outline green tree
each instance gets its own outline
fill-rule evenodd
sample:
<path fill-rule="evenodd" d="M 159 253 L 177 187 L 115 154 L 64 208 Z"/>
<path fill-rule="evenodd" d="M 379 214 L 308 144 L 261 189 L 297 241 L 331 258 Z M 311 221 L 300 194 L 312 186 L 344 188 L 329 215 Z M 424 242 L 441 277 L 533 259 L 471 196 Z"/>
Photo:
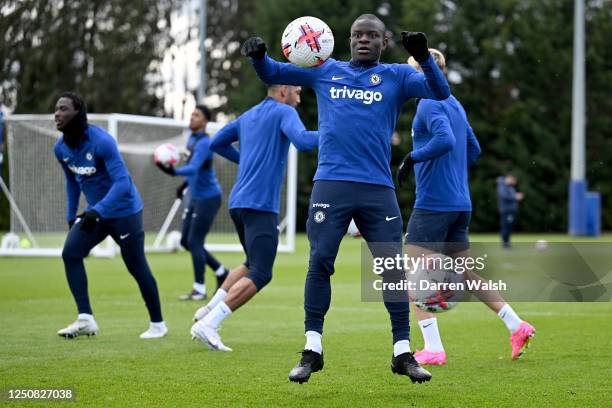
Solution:
<path fill-rule="evenodd" d="M 518 228 L 529 231 L 565 231 L 567 223 L 567 191 L 570 161 L 573 10 L 573 0 L 553 0 L 538 2 L 523 0 L 507 0 L 496 2 L 482 2 L 474 0 L 425 2 L 405 0 L 403 23 L 412 30 L 428 32 L 431 46 L 439 48 L 445 53 L 453 92 L 464 105 L 483 149 L 483 154 L 470 174 L 473 205 L 473 230 L 496 230 L 497 224 L 495 177 L 511 170 L 519 176 L 519 186 L 527 195 L 521 205 Z M 610 192 L 610 139 L 606 137 L 610 124 L 609 115 L 602 114 L 610 110 L 610 50 L 604 38 L 611 38 L 610 1 L 592 1 L 587 4 L 587 57 L 588 105 L 587 154 L 591 186 L 605 194 Z M 604 200 L 604 226 L 611 228 L 610 203 Z M 402 193 L 402 202 L 407 206 L 414 198 L 407 193 Z"/>
<path fill-rule="evenodd" d="M 161 100 L 154 92 L 159 76 L 159 62 L 168 44 L 169 17 L 173 7 L 174 0 L 137 0 L 128 2 L 121 0 L 97 0 L 69 2 L 57 0 L 4 1 L 0 31 L 3 43 L 0 47 L 0 59 L 3 85 L 1 96 L 4 104 L 14 108 L 15 113 L 46 113 L 51 111 L 58 94 L 65 90 L 75 90 L 83 94 L 88 102 L 90 111 L 105 112 L 122 112 L 140 114 L 163 114 Z"/>
<path fill-rule="evenodd" d="M 130 2 L 119 0 L 66 1 L 54 0 L 7 0 L 0 5 L 0 84 L 0 104 L 9 107 L 16 113 L 50 113 L 59 94 L 66 90 L 75 90 L 86 97 L 90 112 L 121 112 L 138 114 L 163 115 L 162 95 L 155 95 L 155 89 L 161 79 L 159 72 L 161 58 L 169 43 L 169 19 L 175 0 L 135 0 Z M 8 228 L 8 203 L 3 196 L 0 200 L 0 230 Z"/>

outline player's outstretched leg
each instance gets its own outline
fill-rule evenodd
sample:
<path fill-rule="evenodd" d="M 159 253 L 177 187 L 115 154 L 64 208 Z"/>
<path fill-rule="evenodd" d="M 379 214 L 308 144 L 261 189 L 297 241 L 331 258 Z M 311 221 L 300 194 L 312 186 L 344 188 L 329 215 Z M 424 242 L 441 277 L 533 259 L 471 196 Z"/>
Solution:
<path fill-rule="evenodd" d="M 510 337 L 511 351 L 511 356 L 513 360 L 520 358 L 526 351 L 530 344 L 530 341 L 535 335 L 536 330 L 532 325 L 525 321 L 520 320 L 518 316 L 508 303 L 498 312 L 498 314 L 506 324 L 506 321 L 514 321 L 509 325 L 513 328 L 508 327 L 511 333 Z"/>
<path fill-rule="evenodd" d="M 242 264 L 230 271 L 225 279 L 207 305 L 199 308 L 195 313 L 193 319 L 196 322 L 204 318 L 210 311 L 227 297 L 227 293 L 233 285 L 246 275 L 249 270 L 247 264 Z"/>
<path fill-rule="evenodd" d="M 144 332 L 140 335 L 140 339 L 152 339 L 164 337 L 168 332 L 167 328 L 162 316 L 159 294 L 155 278 L 152 274 L 144 253 L 144 233 L 142 221 L 142 212 L 129 216 L 115 219 L 108 224 L 111 231 L 111 235 L 120 247 L 123 260 L 128 270 L 136 281 L 138 285 L 148 311 L 150 318 L 150 322 L 149 329 Z"/>
<path fill-rule="evenodd" d="M 369 249 L 374 258 L 392 259 L 402 255 L 402 222 L 401 213 L 393 189 L 382 186 L 364 184 L 359 186 L 361 196 L 369 198 L 361 202 L 357 213 L 354 217 L 357 227 L 368 244 Z M 408 292 L 404 290 L 388 290 L 383 291 L 382 296 L 390 318 L 393 337 L 393 353 L 391 361 L 391 371 L 395 374 L 408 376 L 413 383 L 429 381 L 432 377 L 430 373 L 419 365 L 410 349 L 410 330 Z M 398 287 L 398 283 L 405 279 L 405 272 L 401 267 L 395 266 L 384 271 L 382 275 L 384 283 L 391 283 L 395 284 L 385 287 Z"/>
<path fill-rule="evenodd" d="M 535 336 L 536 329 L 527 322 L 522 320 L 509 304 L 506 302 L 498 291 L 473 291 L 473 293 L 480 301 L 484 303 L 499 316 L 509 331 L 510 332 L 511 356 L 513 360 L 517 359 L 525 353 L 530 344 L 531 339 Z M 482 277 L 472 271 L 467 271 L 467 279 L 476 280 L 484 280 Z"/>
<path fill-rule="evenodd" d="M 437 319 L 433 314 L 426 312 L 414 306 L 415 315 L 422 333 L 425 345 L 423 350 L 418 350 L 413 354 L 418 363 L 422 365 L 442 365 L 447 363 L 446 355 L 438 328 Z"/>
<path fill-rule="evenodd" d="M 300 360 L 289 373 L 289 381 L 303 383 L 308 381 L 312 373 L 319 371 L 323 368 L 322 336 L 325 316 L 330 306 L 331 298 L 331 285 L 330 278 L 334 272 L 334 264 L 338 251 L 340 243 L 351 221 L 354 204 L 354 183 L 327 181 L 316 181 L 311 195 L 307 229 L 310 248 L 309 269 L 306 277 L 304 299 L 306 344 L 302 353 Z"/>
<path fill-rule="evenodd" d="M 66 327 L 61 329 L 56 333 L 63 338 L 75 338 L 81 336 L 92 336 L 98 334 L 98 326 L 94 319 L 88 295 L 87 278 L 83 260 L 94 246 L 98 244 L 106 237 L 107 233 L 104 225 L 98 225 L 93 232 L 85 232 L 81 230 L 79 221 L 72 226 L 66 239 L 62 253 L 66 276 L 71 291 L 77 305 L 78 313 L 78 319 Z"/>
<path fill-rule="evenodd" d="M 192 198 L 188 214 L 191 218 L 188 232 L 187 243 L 191 255 L 194 274 L 194 284 L 191 292 L 178 298 L 181 300 L 202 300 L 206 299 L 206 290 L 204 273 L 208 254 L 204 247 L 205 238 L 214 220 L 214 218 L 221 204 L 221 196 L 217 196 L 207 199 L 198 199 Z M 217 261 L 217 268 L 220 266 Z"/>
<path fill-rule="evenodd" d="M 207 313 L 205 317 L 195 323 L 191 330 L 192 338 L 198 339 L 205 343 L 210 349 L 224 351 L 232 351 L 223 344 L 218 333 L 218 329 L 222 321 L 228 317 L 234 311 L 246 303 L 269 283 L 272 278 L 272 270 L 278 246 L 278 214 L 248 209 L 233 209 L 231 214 L 238 231 L 245 232 L 241 240 L 247 256 L 249 265 L 247 274 L 230 287 L 226 297 Z"/>

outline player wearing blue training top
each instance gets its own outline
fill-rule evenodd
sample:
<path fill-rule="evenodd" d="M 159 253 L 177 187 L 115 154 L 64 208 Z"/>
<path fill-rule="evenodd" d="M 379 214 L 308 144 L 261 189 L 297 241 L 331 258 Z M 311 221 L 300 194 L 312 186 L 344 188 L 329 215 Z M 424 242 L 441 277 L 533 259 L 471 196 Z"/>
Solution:
<path fill-rule="evenodd" d="M 120 155 L 115 140 L 105 130 L 87 123 L 86 104 L 80 96 L 66 91 L 58 100 L 55 107 L 56 128 L 63 133 L 54 147 L 54 153 L 65 174 L 67 198 L 67 220 L 70 229 L 62 253 L 68 284 L 78 307 L 78 320 L 58 332 L 61 337 L 72 338 L 82 335 L 95 335 L 98 331 L 89 300 L 86 273 L 83 260 L 94 246 L 110 235 L 121 248 L 121 254 L 127 268 L 137 282 L 150 316 L 150 328 L 139 336 L 144 339 L 163 337 L 168 331 L 162 317 L 159 296 L 155 279 L 151 273 L 144 254 L 144 232 L 142 218 L 142 201 Z M 77 215 L 81 191 L 87 200 L 87 208 L 82 214 Z"/>
<path fill-rule="evenodd" d="M 481 151 L 478 141 L 468 121 L 465 111 L 457 99 L 453 95 L 442 101 L 422 100 L 418 102 L 417 111 L 412 124 L 413 150 L 404 159 L 398 170 L 398 184 L 402 185 L 413 167 L 416 180 L 416 201 L 407 227 L 406 240 L 406 251 L 409 256 L 418 257 L 425 253 L 442 253 L 451 257 L 465 258 L 470 256 L 469 248 L 468 229 L 472 209 L 468 183 L 468 168 L 475 162 Z M 535 331 L 533 327 L 519 318 L 510 305 L 506 303 L 498 291 L 474 291 L 475 295 L 501 318 L 511 333 L 512 359 L 521 355 Z M 420 364 L 446 364 L 446 356 L 441 340 L 435 315 L 415 307 L 415 313 L 425 341 L 425 348 L 416 352 L 415 357 Z M 443 71 L 446 63 L 443 55 L 439 50 L 429 49 L 439 66 Z M 483 280 L 474 271 L 465 271 L 465 280 Z M 419 70 L 419 64 L 412 57 L 408 62 Z"/>
<path fill-rule="evenodd" d="M 204 275 L 205 268 L 207 264 L 215 271 L 218 287 L 222 284 L 227 275 L 227 271 L 204 246 L 205 239 L 221 204 L 221 189 L 215 173 L 213 162 L 213 154 L 210 148 L 210 138 L 206 131 L 206 127 L 211 118 L 211 111 L 205 105 L 198 105 L 191 114 L 189 127 L 192 132 L 187 142 L 187 149 L 189 153 L 188 164 L 179 168 L 167 167 L 157 162 L 158 167 L 167 174 L 174 176 L 178 175 L 186 178 L 186 185 L 181 185 L 177 191 L 177 198 L 183 198 L 184 188 L 188 187 L 187 194 L 190 198 L 183 201 L 184 207 L 181 241 L 181 245 L 191 253 L 194 275 L 194 282 L 192 290 L 185 295 L 179 297 L 180 300 L 201 300 L 206 298 L 206 289 Z"/>
<path fill-rule="evenodd" d="M 272 279 L 272 270 L 278 244 L 280 199 L 280 191 L 287 161 L 288 148 L 291 142 L 299 151 L 310 150 L 316 147 L 318 142 L 318 133 L 306 130 L 295 109 L 300 101 L 300 87 L 281 85 L 269 86 L 266 98 L 220 130 L 211 143 L 211 150 L 238 164 L 236 182 L 231 192 L 228 207 L 247 258 L 243 267 L 232 270 L 229 276 L 208 304 L 197 311 L 194 317 L 196 321 L 191 330 L 192 336 L 201 340 L 213 350 L 231 351 L 222 343 L 217 330 L 222 321 L 238 308 L 246 303 Z M 240 152 L 231 145 L 239 141 Z"/>
<path fill-rule="evenodd" d="M 321 340 L 325 315 L 329 308 L 331 297 L 330 277 L 334 272 L 334 264 L 340 242 L 352 218 L 376 257 L 386 255 L 380 252 L 390 252 L 391 257 L 401 252 L 402 232 L 402 219 L 395 195 L 389 163 L 391 154 L 390 142 L 403 102 L 412 97 L 444 99 L 449 96 L 449 88 L 445 78 L 429 55 L 426 36 L 422 33 L 402 33 L 402 42 L 407 51 L 423 63 L 425 75 L 406 65 L 379 63 L 381 52 L 389 44 L 384 23 L 373 14 L 363 14 L 352 23 L 350 39 L 351 61 L 337 61 L 331 58 L 317 68 L 300 68 L 294 65 L 275 61 L 267 56 L 265 43 L 258 37 L 250 38 L 243 46 L 243 54 L 250 56 L 259 78 L 268 83 L 285 83 L 312 87 L 317 96 L 320 138 L 317 169 L 312 190 L 307 229 L 311 249 L 308 274 L 306 278 L 304 303 L 306 344 L 300 361 L 289 374 L 289 380 L 297 382 L 307 382 L 311 374 L 323 368 L 323 357 Z M 392 372 L 410 377 L 412 381 L 428 381 L 432 375 L 418 365 L 410 352 L 409 339 L 409 309 L 405 292 L 395 294 L 384 291 L 383 297 L 391 319 L 393 338 Z M 383 279 L 396 280 L 401 272 L 396 270 L 383 274 Z M 374 249 L 374 242 L 392 242 L 384 250 Z"/>

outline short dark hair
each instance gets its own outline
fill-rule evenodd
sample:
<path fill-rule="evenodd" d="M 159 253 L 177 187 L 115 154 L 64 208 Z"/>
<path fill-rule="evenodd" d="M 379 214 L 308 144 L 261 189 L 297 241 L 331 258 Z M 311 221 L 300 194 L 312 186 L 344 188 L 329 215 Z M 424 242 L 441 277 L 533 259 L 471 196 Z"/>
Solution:
<path fill-rule="evenodd" d="M 197 109 L 204 115 L 208 122 L 209 121 L 210 121 L 212 117 L 211 110 L 204 105 L 200 104 L 201 105 L 196 105 L 195 109 Z"/>
<path fill-rule="evenodd" d="M 386 24 L 377 16 L 373 14 L 369 13 L 365 13 L 358 16 L 353 22 L 351 26 L 351 30 L 353 25 L 358 21 L 361 20 L 365 20 L 376 21 L 381 23 L 383 27 L 383 31 L 382 29 L 383 35 L 386 31 Z"/>
<path fill-rule="evenodd" d="M 86 109 L 86 104 L 83 98 L 78 94 L 74 92 L 68 91 L 61 93 L 60 98 L 67 98 L 72 100 L 73 106 L 77 111 L 81 111 L 83 109 L 86 113 L 87 107 Z"/>

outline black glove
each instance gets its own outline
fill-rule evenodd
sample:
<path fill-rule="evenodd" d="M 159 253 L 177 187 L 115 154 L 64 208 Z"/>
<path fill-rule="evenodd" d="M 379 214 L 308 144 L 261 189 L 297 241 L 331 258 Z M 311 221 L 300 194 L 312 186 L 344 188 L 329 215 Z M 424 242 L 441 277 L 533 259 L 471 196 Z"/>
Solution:
<path fill-rule="evenodd" d="M 74 219 L 69 221 L 68 220 L 69 231 L 75 223 L 76 220 Z"/>
<path fill-rule="evenodd" d="M 163 172 L 171 176 L 175 176 L 176 174 L 174 167 L 172 165 L 168 166 L 166 166 L 158 162 L 156 162 L 156 166 Z"/>
<path fill-rule="evenodd" d="M 396 173 L 396 177 L 399 187 L 403 187 L 403 184 L 413 168 L 414 162 L 409 152 L 404 158 L 398 168 Z"/>
<path fill-rule="evenodd" d="M 425 34 L 421 32 L 408 32 L 404 31 L 400 33 L 402 38 L 402 43 L 404 47 L 415 59 L 419 63 L 427 61 L 430 55 L 428 47 L 427 38 Z"/>
<path fill-rule="evenodd" d="M 265 42 L 259 37 L 251 37 L 245 41 L 242 45 L 241 50 L 242 55 L 255 59 L 262 59 L 267 51 L 267 46 Z"/>
<path fill-rule="evenodd" d="M 176 192 L 176 196 L 178 199 L 182 199 L 183 197 L 185 188 L 187 188 L 188 184 L 187 182 L 183 182 L 177 189 Z"/>
<path fill-rule="evenodd" d="M 96 211 L 92 209 L 84 212 L 77 217 L 81 218 L 80 225 L 80 229 L 85 232 L 89 233 L 94 231 L 97 225 L 100 220 L 100 215 Z"/>

